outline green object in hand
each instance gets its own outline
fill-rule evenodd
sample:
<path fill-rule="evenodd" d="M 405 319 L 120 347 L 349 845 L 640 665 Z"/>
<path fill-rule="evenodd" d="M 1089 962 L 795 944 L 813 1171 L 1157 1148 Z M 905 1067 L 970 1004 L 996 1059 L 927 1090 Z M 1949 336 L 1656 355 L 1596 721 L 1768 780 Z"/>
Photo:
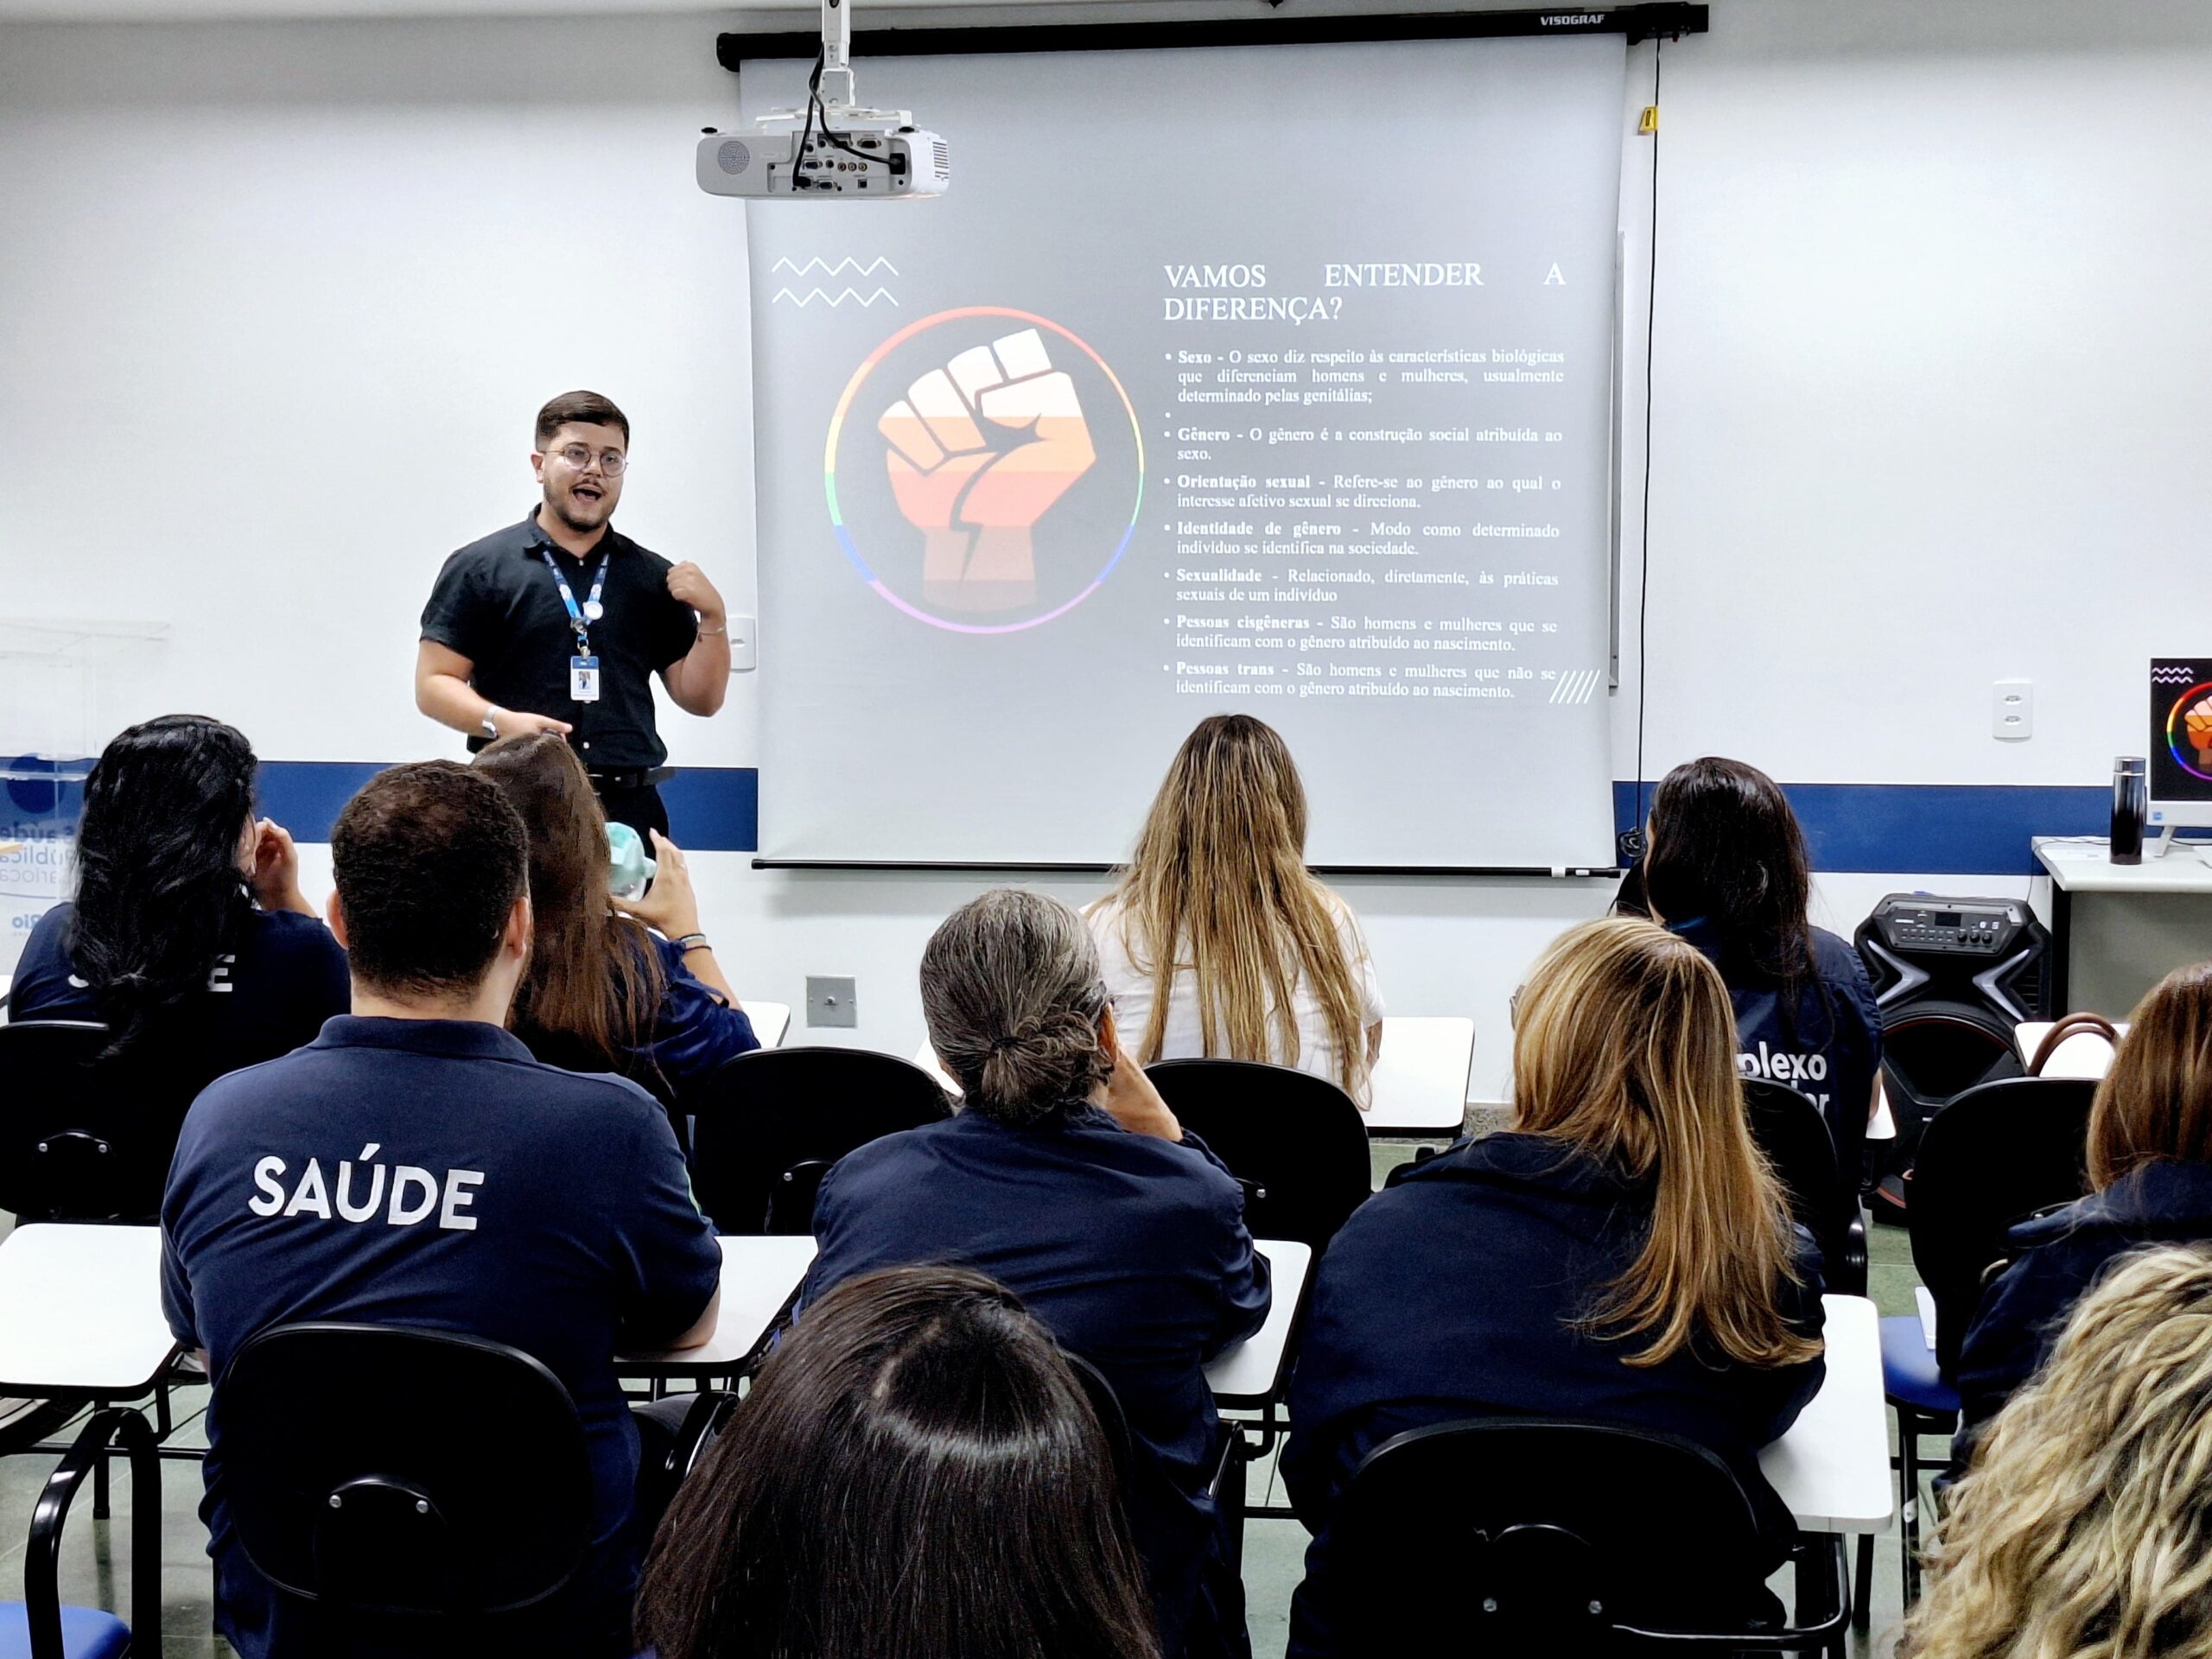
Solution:
<path fill-rule="evenodd" d="M 606 825 L 610 849 L 610 887 L 617 898 L 633 899 L 641 894 L 656 873 L 657 864 L 645 852 L 644 842 L 629 824 L 611 821 Z"/>

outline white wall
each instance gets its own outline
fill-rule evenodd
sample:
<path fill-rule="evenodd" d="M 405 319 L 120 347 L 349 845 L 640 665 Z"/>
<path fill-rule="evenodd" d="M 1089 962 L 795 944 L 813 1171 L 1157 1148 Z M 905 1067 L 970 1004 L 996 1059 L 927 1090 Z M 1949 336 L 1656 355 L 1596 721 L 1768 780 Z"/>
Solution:
<path fill-rule="evenodd" d="M 237 720 L 273 759 L 392 759 L 454 751 L 408 700 L 415 613 L 442 555 L 524 509 L 528 414 L 553 389 L 599 385 L 639 421 L 624 525 L 648 543 L 704 563 L 740 611 L 752 607 L 749 426 L 741 215 L 690 183 L 689 136 L 731 116 L 734 89 L 712 60 L 715 18 L 0 27 L 0 371 L 11 464 L 0 530 L 0 616 L 161 618 L 173 633 L 107 684 L 91 737 L 163 708 L 197 707 Z M 2212 102 L 2212 10 L 2183 0 L 2091 9 L 2057 0 L 1719 0 L 1710 35 L 1665 48 L 1645 772 L 1710 750 L 1742 754 L 1795 781 L 2097 783 L 2138 734 L 2141 659 L 2201 641 L 2195 548 L 2212 502 L 2202 384 L 2212 359 L 2201 275 L 2212 263 L 2200 119 Z M 904 1052 L 921 1037 L 912 966 L 930 926 L 978 883 L 959 877 L 753 873 L 736 854 L 697 859 L 711 925 L 747 988 L 795 1003 L 808 972 L 859 976 L 861 1043 Z M 1545 938 L 1606 900 L 1597 885 L 1352 881 L 1395 1009 L 1478 1015 L 1477 1097 L 1503 1088 L 1506 997 Z M 711 726 L 668 715 L 680 760 L 745 766 L 756 755 L 756 687 L 747 680 Z M 1844 931 L 1893 887 L 2024 893 L 2019 878 L 1827 877 L 1825 916 Z M 2037 735 L 2009 746 L 1988 736 L 1989 681 L 2017 673 L 2037 682 Z M 1631 272 L 1643 270 L 1649 141 L 1628 137 L 1623 202 Z M 1635 772 L 1636 582 L 1630 562 L 1615 773 Z M 1628 546 L 1637 546 L 1640 420 L 1626 444 Z M 0 737 L 30 718 L 0 687 Z M 1653 48 L 1637 48 L 1631 86 L 1649 88 Z"/>

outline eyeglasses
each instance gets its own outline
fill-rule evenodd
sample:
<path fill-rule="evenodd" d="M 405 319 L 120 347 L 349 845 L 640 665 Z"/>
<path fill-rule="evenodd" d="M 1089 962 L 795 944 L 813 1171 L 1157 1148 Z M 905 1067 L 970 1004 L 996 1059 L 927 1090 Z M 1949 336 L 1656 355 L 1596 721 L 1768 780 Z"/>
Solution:
<path fill-rule="evenodd" d="M 556 455 L 574 469 L 581 472 L 588 469 L 594 460 L 594 452 L 584 443 L 572 443 L 556 451 L 541 451 L 537 453 Z M 622 451 L 608 448 L 599 452 L 596 458 L 602 474 L 610 478 L 621 476 L 626 467 L 626 458 Z"/>

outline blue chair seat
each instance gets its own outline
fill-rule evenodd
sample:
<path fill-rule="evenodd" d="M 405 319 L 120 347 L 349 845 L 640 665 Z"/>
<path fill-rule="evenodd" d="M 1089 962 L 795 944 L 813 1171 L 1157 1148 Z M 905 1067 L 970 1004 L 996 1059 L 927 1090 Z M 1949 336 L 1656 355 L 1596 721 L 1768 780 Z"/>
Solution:
<path fill-rule="evenodd" d="M 1956 1389 L 1940 1376 L 1936 1353 L 1928 1346 L 1921 1320 L 1917 1315 L 1886 1316 L 1878 1322 L 1885 1398 L 1930 1414 L 1956 1414 L 1961 1406 Z"/>
<path fill-rule="evenodd" d="M 128 1650 L 131 1640 L 129 1627 L 115 1616 L 98 1610 L 64 1605 L 60 1610 L 63 1651 L 68 1659 L 118 1659 Z M 27 1609 L 22 1602 L 0 1602 L 0 1659 L 29 1659 L 31 1646 Z"/>

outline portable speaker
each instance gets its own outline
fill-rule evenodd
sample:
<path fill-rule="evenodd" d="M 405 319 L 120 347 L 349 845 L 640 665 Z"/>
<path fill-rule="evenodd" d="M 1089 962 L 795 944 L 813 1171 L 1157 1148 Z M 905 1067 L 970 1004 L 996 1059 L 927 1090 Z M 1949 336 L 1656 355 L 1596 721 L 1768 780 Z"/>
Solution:
<path fill-rule="evenodd" d="M 1857 931 L 1854 941 L 1872 981 L 1883 1028 L 1885 1088 L 1899 1134 L 1890 1146 L 1880 1196 L 1900 1207 L 1904 1188 L 1898 1178 L 1910 1164 L 1926 1121 L 1962 1092 L 1984 1082 L 2022 1073 L 2013 1029 L 2022 1022 L 2050 1018 L 2050 936 L 2023 900 L 1901 894 L 1886 895 Z"/>

